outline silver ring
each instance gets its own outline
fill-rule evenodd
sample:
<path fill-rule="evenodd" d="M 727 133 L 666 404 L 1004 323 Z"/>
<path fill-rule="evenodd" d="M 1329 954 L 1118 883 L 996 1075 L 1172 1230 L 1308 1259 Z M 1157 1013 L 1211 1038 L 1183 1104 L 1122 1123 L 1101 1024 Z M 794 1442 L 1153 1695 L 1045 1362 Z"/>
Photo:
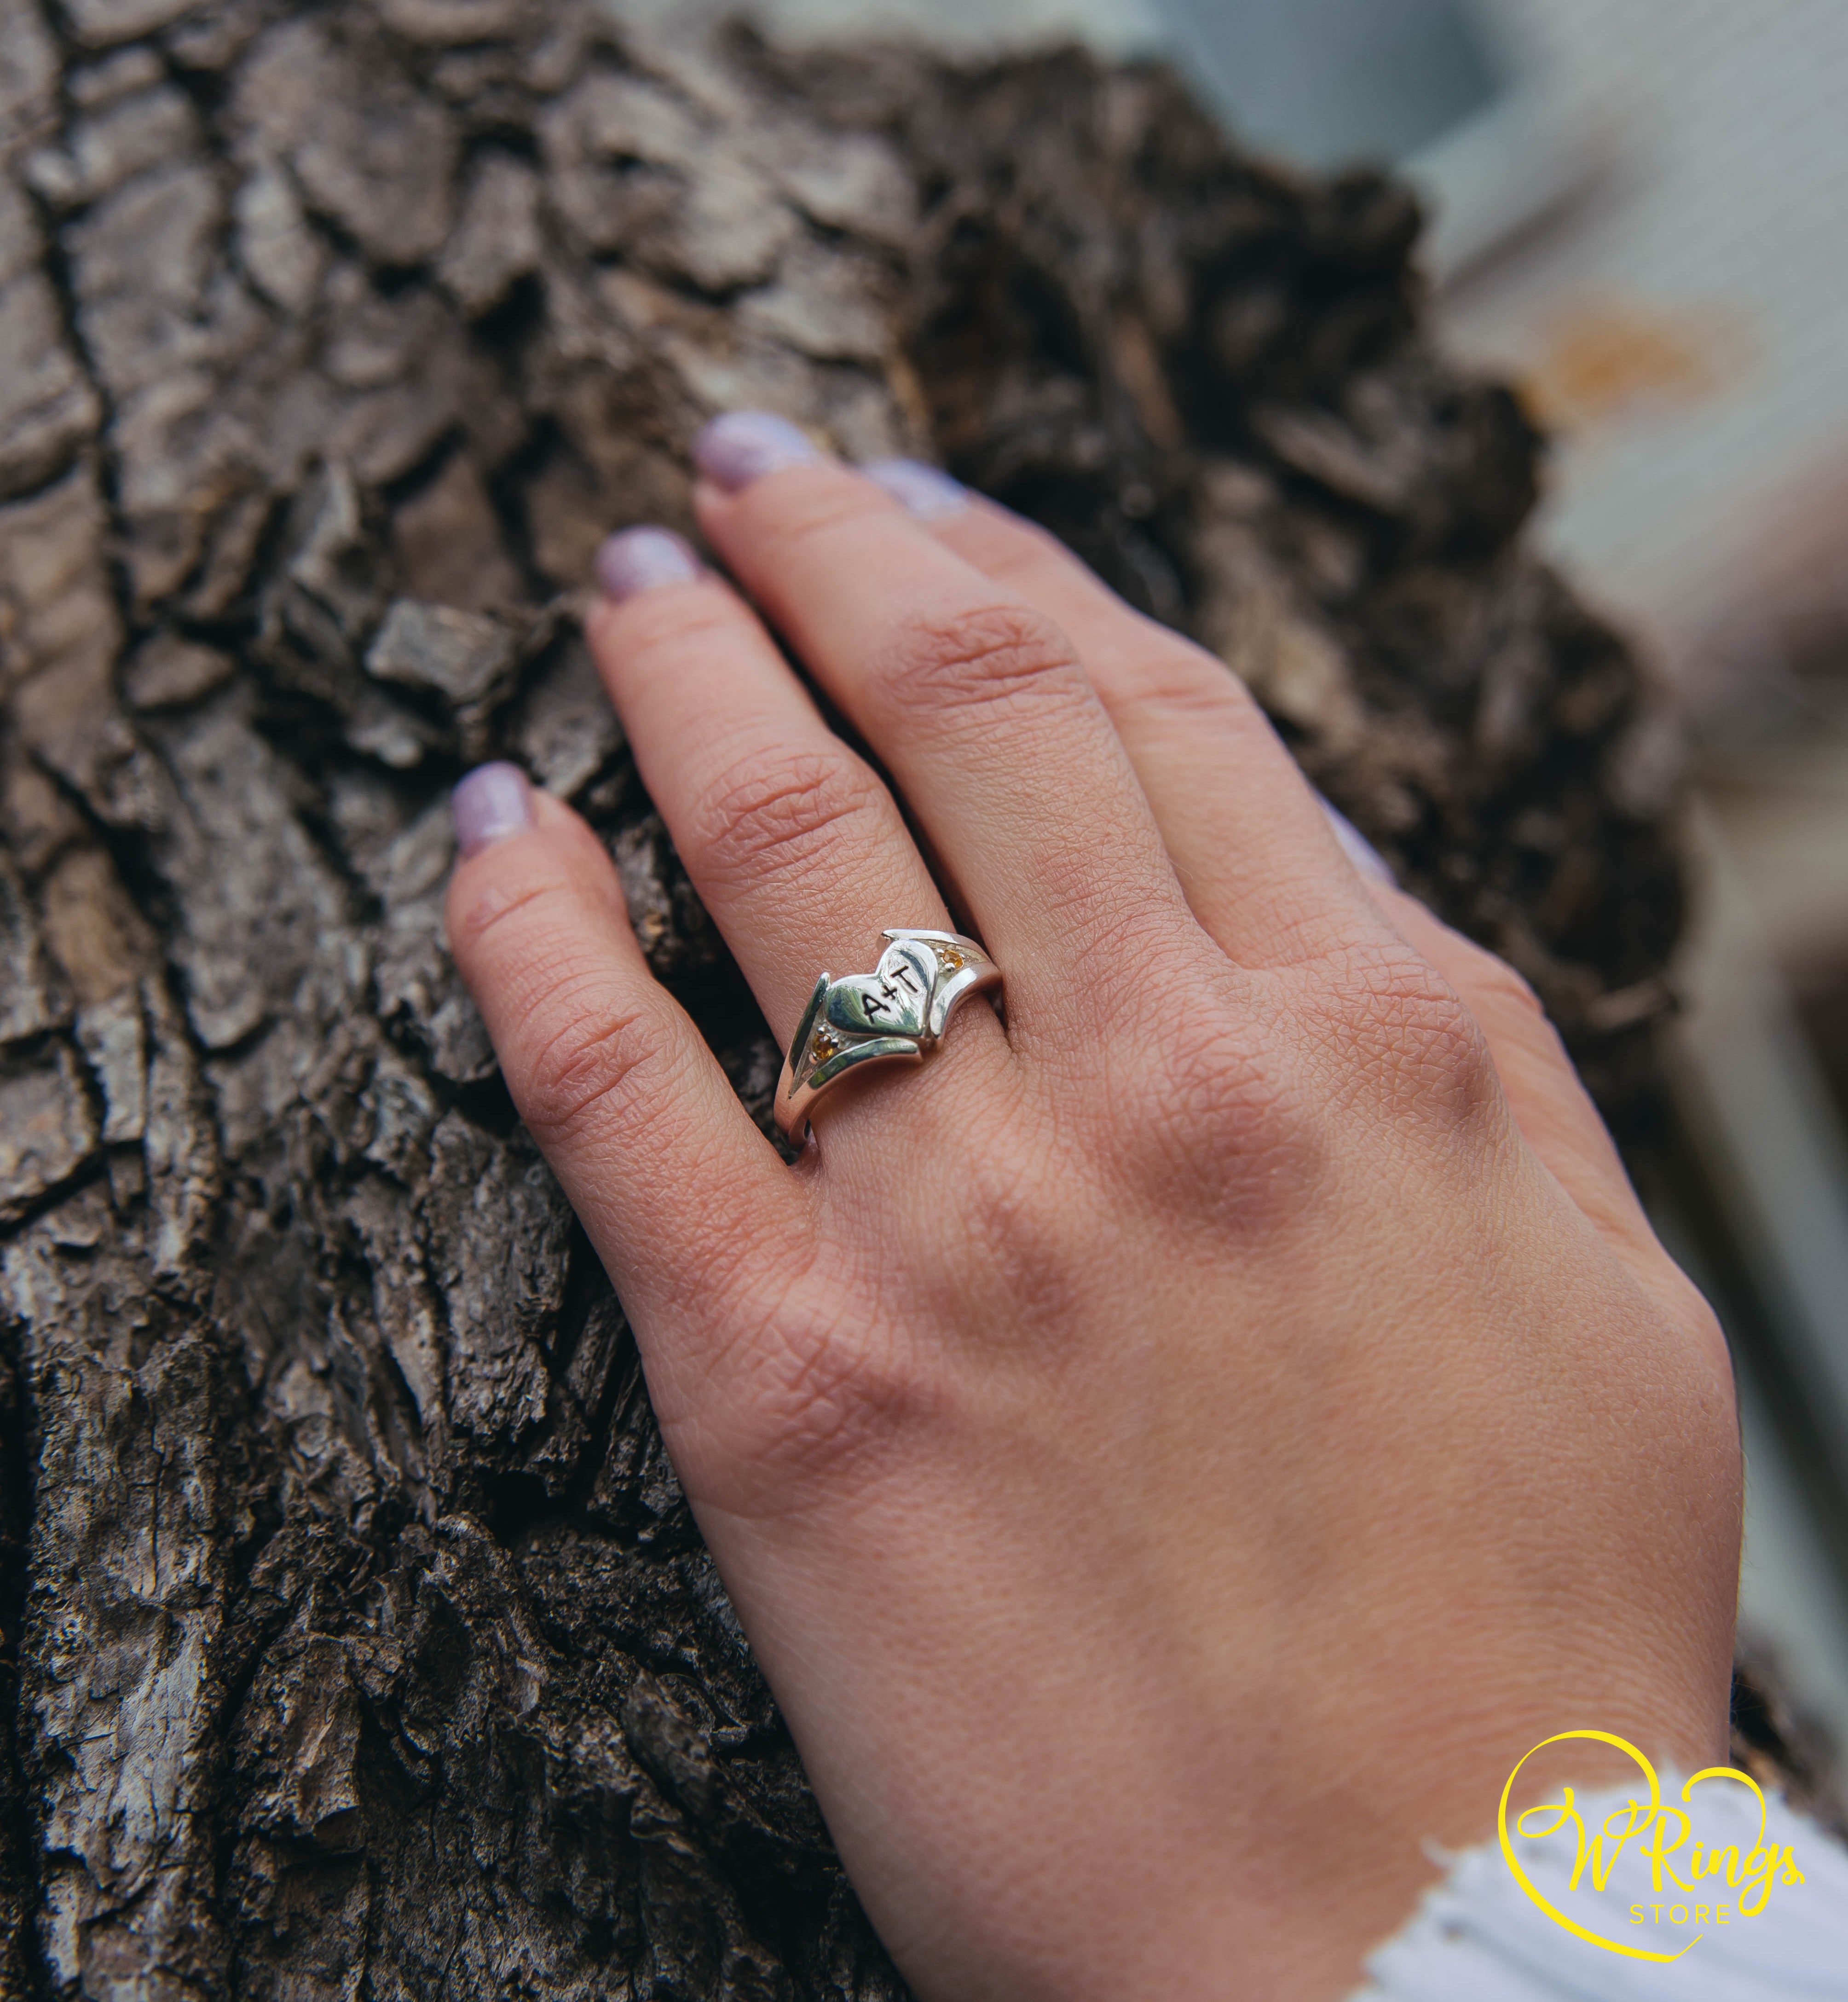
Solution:
<path fill-rule="evenodd" d="M 887 930 L 883 935 L 889 944 L 873 974 L 835 978 L 825 973 L 820 975 L 786 1055 L 775 1099 L 774 1114 L 779 1127 L 794 1141 L 803 1138 L 814 1100 L 851 1071 L 875 1061 L 919 1063 L 940 1042 L 957 1007 L 970 995 L 999 987 L 1003 976 L 977 942 L 959 934 L 930 930 Z"/>

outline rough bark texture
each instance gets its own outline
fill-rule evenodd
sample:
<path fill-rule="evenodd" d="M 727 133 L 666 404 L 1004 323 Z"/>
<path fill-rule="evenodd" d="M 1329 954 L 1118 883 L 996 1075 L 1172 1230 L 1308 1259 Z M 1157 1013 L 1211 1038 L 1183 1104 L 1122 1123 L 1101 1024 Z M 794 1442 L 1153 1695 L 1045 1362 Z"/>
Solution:
<path fill-rule="evenodd" d="M 1076 55 L 961 75 L 895 54 L 787 65 L 745 37 L 703 51 L 643 44 L 609 11 L 574 0 L 399 0 L 293 10 L 265 0 L 0 0 L 0 1992 L 9 1997 L 866 1998 L 901 1993 L 839 1870 L 799 1765 L 664 1459 L 620 1307 L 509 1105 L 440 937 L 448 784 L 483 754 L 512 756 L 608 835 L 656 970 L 693 1009 L 760 1117 L 777 1053 L 661 835 L 575 633 L 568 601 L 598 537 L 628 521 L 688 521 L 689 436 L 717 408 L 769 405 L 853 453 L 922 450 L 1057 528 L 1139 602 L 1201 635 L 1259 692 L 1317 780 L 1440 909 L 1509 955 L 1540 987 L 1619 1122 L 1637 1119 L 1682 891 L 1664 829 L 1673 745 L 1627 654 L 1515 540 L 1536 490 L 1536 441 L 1510 396 L 1447 367 L 1421 333 L 1411 203 L 1377 178 L 1300 184 L 1236 154 L 1159 73 L 1104 73 Z"/>

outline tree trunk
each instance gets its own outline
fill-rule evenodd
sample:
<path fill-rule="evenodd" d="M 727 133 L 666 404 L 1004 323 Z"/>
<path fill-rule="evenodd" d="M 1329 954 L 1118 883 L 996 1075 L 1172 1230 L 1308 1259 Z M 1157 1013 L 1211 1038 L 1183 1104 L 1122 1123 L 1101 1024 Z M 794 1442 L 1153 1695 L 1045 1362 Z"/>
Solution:
<path fill-rule="evenodd" d="M 10 1997 L 874 1998 L 902 1993 L 841 1874 L 797 1760 L 664 1460 L 620 1306 L 511 1107 L 441 936 L 448 785 L 484 755 L 514 758 L 608 838 L 654 968 L 698 1018 L 761 1120 L 779 1055 L 663 837 L 576 633 L 571 597 L 602 534 L 639 519 L 690 525 L 688 440 L 715 409 L 767 405 L 853 454 L 923 452 L 1053 528 L 1138 603 L 1199 635 L 1256 689 L 1315 778 L 1429 900 L 1535 981 L 1623 1132 L 1646 1121 L 1682 881 L 1665 832 L 1674 738 L 1628 654 L 1516 540 L 1535 492 L 1537 441 L 1513 398 L 1445 364 L 1423 333 L 1412 202 L 1386 180 L 1299 182 L 1233 151 L 1166 75 L 1063 55 L 961 74 L 892 51 L 790 62 L 743 34 L 702 47 L 647 42 L 591 0 L 395 0 L 298 9 L 261 0 L 0 0 L 0 1991 Z"/>

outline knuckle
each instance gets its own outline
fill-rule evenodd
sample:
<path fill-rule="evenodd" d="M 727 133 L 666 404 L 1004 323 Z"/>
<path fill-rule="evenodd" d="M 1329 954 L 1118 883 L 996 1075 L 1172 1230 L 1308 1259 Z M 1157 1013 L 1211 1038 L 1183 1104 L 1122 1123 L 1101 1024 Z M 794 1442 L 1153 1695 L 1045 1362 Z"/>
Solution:
<path fill-rule="evenodd" d="M 999 602 L 961 612 L 952 618 L 920 613 L 905 621 L 886 649 L 880 679 L 893 698 L 907 707 L 939 711 L 1048 699 L 1069 701 L 1086 689 L 1070 643 L 1055 623 L 1027 605 Z"/>
<path fill-rule="evenodd" d="M 1171 1202 L 1209 1216 L 1220 1226 L 1268 1230 L 1280 1214 L 1299 1205 L 1312 1178 L 1320 1148 L 1319 1125 L 1263 1020 L 1247 1010 L 1202 1010 L 1155 1033 L 1139 1055 L 1133 1087 L 1143 1111 L 1141 1126 L 1146 1160 Z"/>
<path fill-rule="evenodd" d="M 610 1017 L 575 996 L 568 987 L 553 994 L 549 1004 L 556 1019 L 517 1066 L 518 1097 L 522 1118 L 542 1146 L 569 1142 L 600 1115 L 622 1114 L 644 1100 L 672 1097 L 671 1080 L 661 1075 L 671 1061 L 668 1045 L 650 1016 L 640 1009 Z"/>
<path fill-rule="evenodd" d="M 732 640 L 744 622 L 744 614 L 724 586 L 706 578 L 689 591 L 643 591 L 618 607 L 623 623 L 622 650 L 632 662 L 646 664 L 651 671 L 660 671 L 671 665 L 671 658 L 685 659 L 707 646 Z"/>
<path fill-rule="evenodd" d="M 1241 731 L 1262 722 L 1261 713 L 1243 683 L 1220 662 L 1191 647 L 1170 639 L 1138 650 L 1121 670 L 1119 701 L 1127 706 L 1221 727 L 1229 725 Z"/>
<path fill-rule="evenodd" d="M 978 1336 L 985 1327 L 1002 1334 L 1011 1345 L 1038 1331 L 1057 1340 L 1081 1307 L 1082 1276 L 1089 1268 L 1097 1227 L 1083 1163 L 1055 1157 L 1056 1142 L 1049 1139 L 1040 1146 L 992 1133 L 982 1145 L 966 1148 L 957 1166 L 954 1184 L 943 1188 L 939 1200 L 945 1213 L 956 1220 L 956 1242 L 965 1247 L 981 1279 L 973 1290 L 982 1306 L 971 1313 L 966 1276 L 949 1280 L 954 1297 L 944 1301 L 958 1327 Z"/>
<path fill-rule="evenodd" d="M 1344 955 L 1325 991 L 1320 1011 L 1323 1029 L 1344 1052 L 1344 1068 L 1351 1077 L 1367 1079 L 1389 1104 L 1438 1112 L 1461 1125 L 1477 1116 L 1499 1090 L 1489 1045 L 1477 1019 L 1449 982 L 1414 948 L 1395 940 L 1352 948 Z"/>
<path fill-rule="evenodd" d="M 459 887 L 461 877 L 452 877 L 447 909 L 448 931 L 452 953 L 463 966 L 472 968 L 497 955 L 504 940 L 509 950 L 517 951 L 528 937 L 547 935 L 560 921 L 568 894 L 567 887 L 549 874 L 509 884 L 494 881 L 464 895 Z"/>
<path fill-rule="evenodd" d="M 855 1299 L 835 1295 L 826 1301 L 785 1299 L 744 1346 L 750 1357 L 728 1428 L 727 1450 L 737 1463 L 768 1478 L 771 1493 L 786 1495 L 793 1482 L 825 1482 L 832 1486 L 884 1456 L 896 1439 L 922 1422 L 936 1398 L 920 1345 L 909 1340 L 898 1319 L 860 1310 Z"/>
<path fill-rule="evenodd" d="M 1277 1153 L 1295 1138 L 1293 1119 L 1281 1067 L 1257 1041 L 1233 1024 L 1193 1025 L 1166 1038 L 1154 1102 L 1169 1125 L 1198 1134 L 1247 1158 Z"/>
<path fill-rule="evenodd" d="M 849 756 L 815 752 L 784 757 L 756 757 L 730 770 L 696 808 L 689 822 L 688 852 L 703 875 L 717 881 L 744 884 L 761 881 L 766 870 L 802 874 L 814 868 L 824 853 L 852 849 L 863 852 L 866 843 L 884 834 L 891 809 L 883 789 L 869 769 Z"/>
<path fill-rule="evenodd" d="M 843 531 L 850 534 L 884 500 L 856 475 L 839 466 L 817 469 L 807 480 L 776 490 L 772 498 L 753 488 L 746 490 L 745 506 L 755 506 L 771 560 L 779 565 L 835 563 L 839 559 Z"/>
<path fill-rule="evenodd" d="M 452 872 L 445 902 L 445 927 L 452 954 L 469 982 L 497 984 L 514 971 L 523 975 L 535 964 L 551 964 L 564 978 L 585 939 L 607 923 L 626 923 L 621 891 L 606 851 L 581 821 L 489 851 Z"/>

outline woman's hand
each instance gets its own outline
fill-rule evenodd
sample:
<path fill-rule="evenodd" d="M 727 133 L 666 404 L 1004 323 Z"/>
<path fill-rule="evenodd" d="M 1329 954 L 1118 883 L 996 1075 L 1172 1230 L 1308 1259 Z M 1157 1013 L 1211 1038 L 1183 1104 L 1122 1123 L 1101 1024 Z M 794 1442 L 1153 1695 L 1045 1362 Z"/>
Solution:
<path fill-rule="evenodd" d="M 1200 650 L 1131 613 L 1037 531 L 912 475 L 887 473 L 926 519 L 769 421 L 725 420 L 702 441 L 701 521 L 744 595 L 659 534 L 617 539 L 588 633 L 650 793 L 779 1039 L 787 1041 L 818 975 L 869 970 L 886 926 L 974 929 L 1006 974 L 1006 1022 L 971 1004 L 923 1068 L 849 1079 L 815 1109 L 818 1144 L 791 1170 L 750 1123 L 691 1024 L 648 974 L 609 858 L 581 821 L 500 768 L 464 786 L 450 930 L 514 1093 L 621 1290 L 671 1453 L 871 1917 L 924 1998 L 1334 1997 L 1432 1874 L 1422 1843 L 1482 1838 L 1515 1762 L 1553 1732 L 1592 1725 L 1702 1764 L 1724 1749 L 1739 1526 L 1739 1461 L 1728 1357 L 1711 1315 L 1655 1243 L 1608 1141 L 1532 997 L 1511 971 L 1354 869 L 1300 775 L 1235 678 Z M 765 623 L 868 746 L 880 771 L 835 734 Z"/>

